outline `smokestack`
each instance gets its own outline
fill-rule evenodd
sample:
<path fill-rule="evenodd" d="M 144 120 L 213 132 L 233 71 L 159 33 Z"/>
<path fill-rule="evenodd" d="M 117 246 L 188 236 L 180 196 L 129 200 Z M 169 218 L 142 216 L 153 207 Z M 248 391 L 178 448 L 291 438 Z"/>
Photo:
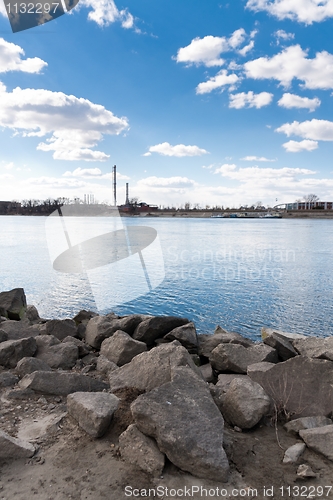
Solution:
<path fill-rule="evenodd" d="M 114 204 L 115 208 L 117 206 L 116 193 L 116 165 L 114 165 L 113 170 L 113 186 L 114 200 Z"/>
<path fill-rule="evenodd" d="M 129 185 L 130 184 L 126 183 L 126 198 L 125 205 L 129 205 L 129 198 L 128 193 L 129 195 L 129 191 L 128 187 Z"/>

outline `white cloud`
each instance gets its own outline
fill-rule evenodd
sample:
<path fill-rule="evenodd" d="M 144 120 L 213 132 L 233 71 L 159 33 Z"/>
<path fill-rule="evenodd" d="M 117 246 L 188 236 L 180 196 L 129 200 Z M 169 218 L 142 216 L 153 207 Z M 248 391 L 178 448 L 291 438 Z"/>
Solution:
<path fill-rule="evenodd" d="M 243 64 L 247 78 L 262 79 L 274 79 L 279 81 L 281 85 L 288 87 L 294 78 L 304 82 L 302 86 L 309 89 L 333 89 L 333 55 L 325 51 L 318 52 L 314 59 L 307 59 L 307 53 L 298 44 L 287 48 L 272 57 L 261 57 Z"/>
<path fill-rule="evenodd" d="M 246 93 L 244 92 L 236 94 L 230 94 L 230 99 L 229 108 L 241 109 L 245 107 L 252 108 L 254 107 L 258 109 L 271 103 L 273 98 L 273 94 L 266 92 L 262 92 L 258 94 L 254 94 L 253 90 Z"/>
<path fill-rule="evenodd" d="M 231 36 L 228 41 L 230 47 L 231 47 L 234 49 L 238 48 L 244 41 L 246 37 L 246 33 L 244 29 L 242 28 L 237 30 L 231 35 Z"/>
<path fill-rule="evenodd" d="M 283 144 L 283 146 L 287 152 L 298 153 L 296 152 L 308 151 L 312 151 L 318 148 L 318 143 L 317 141 L 309 140 L 305 139 L 305 140 L 299 142 L 295 141 L 292 140 L 288 142 Z"/>
<path fill-rule="evenodd" d="M 315 171 L 307 169 L 282 167 L 284 168 L 264 168 L 256 166 L 241 168 L 237 169 L 236 165 L 232 165 L 224 164 L 213 173 L 222 174 L 222 177 L 226 177 L 234 180 L 238 180 L 243 182 L 254 181 L 258 182 L 260 184 L 267 184 L 273 179 L 277 180 L 285 178 L 290 180 L 295 179 L 296 176 L 301 175 L 312 175 L 316 173 Z"/>
<path fill-rule="evenodd" d="M 166 178 L 162 177 L 151 176 L 141 180 L 137 182 L 139 186 L 145 186 L 157 188 L 180 189 L 178 188 L 192 187 L 196 185 L 196 182 L 186 177 L 182 177 L 178 176 Z"/>
<path fill-rule="evenodd" d="M 153 152 L 166 156 L 182 157 L 191 156 L 200 156 L 204 154 L 209 154 L 205 149 L 201 149 L 197 146 L 186 146 L 182 144 L 177 145 L 173 146 L 168 143 L 169 142 L 165 142 L 160 144 L 150 147 L 148 152 L 142 156 L 150 156 Z"/>
<path fill-rule="evenodd" d="M 293 33 L 288 33 L 283 30 L 277 30 L 274 34 L 277 40 L 277 45 L 279 45 L 281 40 L 286 41 L 291 40 L 295 38 L 295 34 Z"/>
<path fill-rule="evenodd" d="M 216 76 L 212 77 L 207 81 L 199 84 L 196 89 L 196 94 L 204 94 L 212 92 L 212 91 L 230 85 L 234 89 L 234 85 L 241 79 L 235 74 L 228 74 L 227 70 L 220 70 Z"/>
<path fill-rule="evenodd" d="M 243 47 L 243 48 L 238 51 L 240 55 L 245 56 L 246 56 L 248 52 L 252 50 L 254 47 L 254 42 L 252 39 L 249 44 Z"/>
<path fill-rule="evenodd" d="M 54 92 L 42 89 L 22 89 L 18 87 L 11 92 L 7 92 L 5 86 L 0 84 L 0 97 L 2 104 L 0 108 L 0 126 L 12 129 L 16 132 L 21 132 L 24 137 L 44 137 L 51 134 L 51 137 L 46 137 L 46 141 L 38 144 L 37 149 L 44 151 L 54 151 L 53 158 L 58 159 L 68 160 L 101 161 L 105 160 L 109 157 L 105 153 L 90 149 L 102 140 L 104 135 L 118 134 L 128 127 L 127 119 L 117 117 L 103 106 L 95 104 L 86 99 L 80 98 L 60 92 Z"/>
<path fill-rule="evenodd" d="M 237 168 L 238 167 L 234 164 L 224 164 L 220 166 L 221 167 L 215 169 L 214 174 L 218 174 L 219 173 L 228 177 L 229 173 L 234 172 Z"/>
<path fill-rule="evenodd" d="M 245 161 L 268 162 L 274 162 L 277 160 L 275 159 L 269 159 L 265 157 L 251 156 L 247 156 L 240 159 L 241 161 Z"/>
<path fill-rule="evenodd" d="M 29 73 L 40 73 L 43 68 L 47 66 L 47 63 L 41 59 L 36 57 L 34 58 L 23 59 L 25 53 L 23 49 L 19 46 L 12 43 L 6 41 L 2 38 L 0 38 L 0 73 L 3 73 L 11 71 L 19 71 Z"/>
<path fill-rule="evenodd" d="M 80 1 L 75 9 L 80 9 L 82 7 L 87 7 L 92 9 L 88 15 L 88 19 L 97 23 L 101 27 L 105 27 L 115 22 L 120 22 L 123 28 L 128 29 L 134 27 L 134 19 L 132 15 L 126 10 L 128 9 L 119 10 L 115 4 L 114 0 L 80 0 Z"/>
<path fill-rule="evenodd" d="M 325 120 L 314 119 L 302 122 L 295 121 L 292 123 L 287 123 L 283 125 L 276 129 L 277 132 L 283 132 L 289 137 L 293 135 L 301 137 L 305 139 L 309 139 L 315 141 L 333 141 L 333 122 Z"/>
<path fill-rule="evenodd" d="M 112 172 L 111 172 L 104 174 L 102 172 L 100 168 L 83 169 L 80 167 L 79 167 L 72 172 L 70 171 L 66 171 L 63 175 L 63 177 L 79 177 L 89 179 L 107 179 L 112 180 L 113 176 Z M 124 180 L 128 180 L 129 178 L 128 176 L 121 174 L 118 170 L 117 172 L 117 179 Z"/>
<path fill-rule="evenodd" d="M 320 99 L 316 98 L 311 99 L 306 97 L 301 97 L 295 94 L 285 93 L 282 97 L 278 102 L 279 106 L 289 109 L 296 108 L 303 108 L 307 109 L 311 112 L 315 111 L 316 108 L 320 106 L 321 102 Z"/>
<path fill-rule="evenodd" d="M 307 24 L 311 24 L 314 22 L 320 22 L 326 19 L 333 17 L 333 0 L 252 0 L 248 0 L 246 7 L 255 11 L 265 11 L 279 19 L 290 19 Z"/>
<path fill-rule="evenodd" d="M 10 162 L 4 166 L 5 169 L 10 170 L 14 167 L 14 163 L 12 162 Z"/>

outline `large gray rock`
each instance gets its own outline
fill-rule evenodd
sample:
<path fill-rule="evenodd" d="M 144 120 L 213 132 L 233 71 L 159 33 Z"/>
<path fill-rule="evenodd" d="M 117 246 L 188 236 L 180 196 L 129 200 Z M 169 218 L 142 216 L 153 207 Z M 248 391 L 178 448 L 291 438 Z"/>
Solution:
<path fill-rule="evenodd" d="M 305 442 L 307 446 L 315 451 L 324 455 L 328 459 L 333 461 L 333 425 L 328 425 L 323 427 L 317 428 L 308 429 L 299 431 L 299 434 Z"/>
<path fill-rule="evenodd" d="M 108 430 L 114 413 L 117 409 L 119 404 L 119 400 L 115 395 L 107 393 L 99 392 L 94 393 L 88 392 L 75 392 L 77 393 L 67 395 L 67 406 L 68 412 L 88 434 L 94 437 L 101 437 Z"/>
<path fill-rule="evenodd" d="M 99 349 L 103 341 L 107 338 L 112 336 L 115 331 L 120 328 L 115 328 L 111 320 L 104 316 L 98 316 L 91 318 L 87 324 L 85 334 L 85 340 L 87 344 L 94 348 Z"/>
<path fill-rule="evenodd" d="M 296 443 L 296 444 L 288 448 L 284 454 L 283 463 L 287 464 L 290 463 L 296 463 L 300 457 L 304 452 L 306 448 L 306 447 L 305 443 Z"/>
<path fill-rule="evenodd" d="M 155 439 L 161 452 L 166 454 L 170 461 L 180 468 L 198 477 L 220 481 L 227 481 L 229 467 L 227 458 L 222 446 L 224 424 L 223 419 L 210 394 L 207 384 L 203 381 L 188 367 L 180 367 L 174 370 L 172 381 L 138 397 L 131 405 L 131 409 L 136 425 L 141 432 Z"/>
<path fill-rule="evenodd" d="M 254 381 L 257 381 L 257 377 L 260 380 L 263 373 L 271 369 L 271 368 L 276 365 L 274 363 L 264 362 L 258 362 L 260 363 L 255 363 L 251 365 L 248 365 L 247 369 L 247 373 L 250 378 Z"/>
<path fill-rule="evenodd" d="M 38 312 L 37 308 L 33 305 L 27 305 L 26 311 L 25 314 L 25 318 L 32 324 L 36 323 L 34 322 L 39 322 L 41 319 Z"/>
<path fill-rule="evenodd" d="M 218 345 L 223 344 L 237 344 L 241 345 L 245 347 L 249 347 L 255 343 L 249 339 L 247 339 L 239 334 L 234 332 L 227 332 L 221 329 L 216 329 L 214 335 L 210 335 L 204 334 L 198 335 L 199 349 L 199 355 L 208 358 L 210 358 L 212 352 Z"/>
<path fill-rule="evenodd" d="M 113 325 L 117 326 L 117 330 L 120 330 L 125 332 L 132 336 L 135 330 L 139 324 L 143 321 L 148 319 L 152 317 L 152 316 L 147 315 L 133 314 L 134 315 L 130 315 L 117 319 L 113 320 Z"/>
<path fill-rule="evenodd" d="M 25 293 L 23 288 L 17 288 L 10 291 L 5 291 L 0 293 L 0 316 L 8 318 L 12 320 L 21 320 L 24 316 L 26 309 L 27 305 Z"/>
<path fill-rule="evenodd" d="M 129 463 L 138 467 L 149 474 L 156 476 L 161 476 L 165 463 L 165 456 L 158 448 L 155 440 L 145 435 L 141 432 L 138 429 L 133 423 L 119 436 L 119 447 L 122 458 Z"/>
<path fill-rule="evenodd" d="M 260 377 L 257 372 L 256 380 L 265 390 L 270 396 L 274 402 L 278 410 L 283 412 L 290 417 L 295 418 L 310 416 L 329 416 L 333 408 L 333 362 L 325 360 L 312 359 L 302 356 L 298 356 L 277 364 L 267 371 L 262 373 Z"/>
<path fill-rule="evenodd" d="M 215 380 L 215 376 L 212 367 L 210 363 L 206 363 L 206 364 L 199 366 L 199 368 L 203 377 L 206 382 L 211 383 Z"/>
<path fill-rule="evenodd" d="M 144 352 L 133 358 L 131 362 L 116 370 L 109 373 L 109 378 L 110 388 L 112 392 L 126 387 L 135 388 L 141 391 L 149 391 L 171 380 L 172 374 L 175 368 L 179 366 L 188 366 L 201 375 L 200 371 L 194 364 L 188 351 L 182 346 L 178 342 L 174 342 L 162 345 L 153 349 L 148 352 Z"/>
<path fill-rule="evenodd" d="M 102 342 L 101 347 L 100 354 L 104 356 L 111 361 L 115 363 L 119 366 L 122 366 L 130 362 L 134 357 L 143 352 L 147 351 L 147 345 L 143 342 L 135 340 L 126 333 L 122 331 L 117 330 L 110 338 L 106 339 Z"/>
<path fill-rule="evenodd" d="M 154 345 L 155 340 L 159 338 L 163 337 L 174 329 L 178 327 L 189 323 L 188 319 L 184 318 L 169 316 L 155 316 L 157 317 L 152 317 L 141 322 L 136 328 L 133 334 L 133 338 L 142 342 L 144 342 L 149 346 Z"/>
<path fill-rule="evenodd" d="M 47 321 L 46 326 L 46 334 L 55 336 L 60 341 L 69 336 L 74 337 L 77 333 L 77 329 L 75 321 L 71 319 L 66 319 L 62 320 L 51 320 Z"/>
<path fill-rule="evenodd" d="M 33 456 L 35 452 L 35 448 L 32 444 L 17 438 L 13 438 L 4 431 L 0 430 L 0 459 L 6 459 L 13 458 L 11 459 L 24 458 L 29 458 Z"/>
<path fill-rule="evenodd" d="M 24 357 L 29 357 L 34 355 L 37 349 L 37 345 L 35 340 L 33 337 L 16 340 L 8 340 L 0 343 L 0 365 L 11 368 L 15 368 L 18 361 Z"/>
<path fill-rule="evenodd" d="M 0 375 L 0 388 L 8 387 L 13 386 L 19 381 L 18 377 L 13 374 L 14 373 L 6 372 L 1 372 Z"/>
<path fill-rule="evenodd" d="M 275 363 L 279 360 L 278 359 L 276 350 L 268 346 L 260 344 L 245 348 L 244 346 L 236 344 L 220 344 L 211 352 L 210 361 L 214 369 L 221 372 L 230 371 L 236 373 L 241 373 L 246 374 L 248 366 L 252 364 L 265 361 Z"/>
<path fill-rule="evenodd" d="M 20 321 L 8 320 L 2 323 L 1 324 L 1 329 L 6 332 L 8 336 L 8 340 L 18 340 L 23 338 L 34 337 L 45 333 L 45 324 L 37 324 L 31 325 L 29 321 L 25 319 Z"/>
<path fill-rule="evenodd" d="M 73 343 L 60 343 L 57 338 L 52 335 L 43 335 L 36 339 L 38 347 L 36 358 L 42 360 L 50 367 L 55 369 L 59 368 L 64 369 L 70 369 L 74 367 L 79 355 L 78 347 Z"/>
<path fill-rule="evenodd" d="M 247 375 L 239 374 L 219 374 L 218 376 L 218 380 L 215 386 L 217 388 L 223 393 L 226 393 L 228 390 L 232 381 L 236 379 L 244 380 L 248 379 Z"/>
<path fill-rule="evenodd" d="M 262 340 L 269 336 L 273 333 L 274 333 L 280 336 L 279 337 L 289 341 L 292 341 L 298 339 L 304 339 L 308 338 L 305 335 L 292 333 L 285 332 L 277 329 L 267 328 L 268 327 L 263 327 L 261 331 Z"/>
<path fill-rule="evenodd" d="M 89 354 L 92 350 L 93 349 L 84 342 L 74 337 L 68 336 L 69 337 L 65 337 L 62 341 L 62 343 L 72 343 L 78 347 L 78 353 L 79 357 L 83 357 Z"/>
<path fill-rule="evenodd" d="M 332 337 L 322 338 L 309 337 L 305 339 L 298 339 L 293 341 L 293 345 L 298 353 L 302 355 L 310 358 L 319 359 L 325 359 L 333 361 L 333 335 Z"/>
<path fill-rule="evenodd" d="M 322 416 L 315 416 L 311 417 L 304 417 L 287 422 L 284 426 L 284 429 L 289 433 L 296 435 L 298 435 L 300 430 L 302 430 L 314 428 L 321 427 L 333 424 L 333 421 L 329 418 Z"/>
<path fill-rule="evenodd" d="M 26 375 L 35 371 L 50 371 L 52 370 L 49 365 L 42 360 L 35 357 L 24 357 L 17 363 L 16 370 L 20 378 L 22 378 Z"/>
<path fill-rule="evenodd" d="M 163 338 L 168 341 L 178 340 L 185 348 L 192 352 L 196 352 L 198 347 L 198 342 L 196 329 L 194 324 L 195 323 L 191 322 L 187 324 L 176 328 L 175 328 L 170 332 Z"/>
<path fill-rule="evenodd" d="M 44 394 L 65 395 L 75 392 L 99 392 L 110 387 L 105 383 L 88 376 L 75 373 L 40 371 L 36 371 L 23 377 L 19 383 L 19 386 L 23 389 L 30 389 Z"/>
<path fill-rule="evenodd" d="M 223 408 L 222 412 L 224 417 L 231 425 L 236 426 L 242 429 L 250 429 L 253 427 L 269 412 L 271 404 L 271 400 L 259 384 L 258 384 L 247 377 L 243 379 L 238 378 L 233 380 L 223 398 Z"/>
<path fill-rule="evenodd" d="M 109 360 L 105 357 L 105 356 L 101 355 L 97 358 L 96 370 L 102 373 L 103 374 L 108 374 L 108 372 L 115 370 L 119 368 L 116 364 Z"/>
<path fill-rule="evenodd" d="M 3 331 L 5 330 L 0 330 L 0 343 L 1 343 L 8 340 L 8 336 L 7 332 Z"/>
<path fill-rule="evenodd" d="M 294 348 L 290 340 L 287 339 L 283 336 L 271 329 L 267 328 L 262 328 L 262 338 L 265 344 L 276 349 L 280 358 L 284 361 L 291 358 L 299 354 Z"/>
<path fill-rule="evenodd" d="M 82 324 L 86 325 L 91 318 L 97 316 L 97 313 L 96 313 L 92 311 L 82 310 L 74 316 L 73 319 L 74 320 L 76 325 Z"/>

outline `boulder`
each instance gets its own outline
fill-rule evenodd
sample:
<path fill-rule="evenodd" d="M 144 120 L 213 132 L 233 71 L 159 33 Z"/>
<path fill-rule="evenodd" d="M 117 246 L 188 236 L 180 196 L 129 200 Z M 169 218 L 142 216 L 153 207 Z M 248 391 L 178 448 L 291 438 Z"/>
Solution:
<path fill-rule="evenodd" d="M 33 337 L 16 340 L 8 340 L 0 343 L 0 365 L 11 368 L 15 368 L 18 361 L 24 357 L 29 357 L 34 355 L 37 349 L 37 345 L 35 340 Z"/>
<path fill-rule="evenodd" d="M 263 327 L 261 331 L 261 335 L 263 340 L 268 337 L 273 333 L 274 333 L 280 336 L 279 337 L 289 341 L 292 341 L 298 339 L 304 339 L 309 338 L 304 335 L 292 333 L 290 333 L 275 329 Z"/>
<path fill-rule="evenodd" d="M 284 454 L 283 463 L 287 464 L 290 463 L 296 463 L 300 457 L 304 452 L 306 448 L 306 447 L 305 443 L 296 443 L 296 444 L 288 448 Z"/>
<path fill-rule="evenodd" d="M 41 320 L 37 308 L 33 305 L 27 305 L 27 306 L 25 314 L 25 318 L 32 324 Z"/>
<path fill-rule="evenodd" d="M 23 288 L 17 288 L 10 291 L 5 291 L 0 293 L 0 316 L 8 318 L 12 320 L 21 320 L 24 316 L 26 309 L 27 305 L 25 293 Z"/>
<path fill-rule="evenodd" d="M 8 459 L 29 458 L 33 456 L 35 452 L 35 447 L 31 444 L 18 438 L 14 438 L 9 435 L 4 431 L 0 430 L 0 459 Z"/>
<path fill-rule="evenodd" d="M 67 395 L 67 405 L 68 413 L 78 422 L 79 426 L 83 429 L 90 435 L 97 438 L 102 436 L 108 430 L 114 413 L 118 409 L 119 400 L 115 395 L 107 393 L 99 392 L 92 393 L 90 392 L 76 392 L 72 394 Z"/>
<path fill-rule="evenodd" d="M 293 341 L 293 345 L 299 354 L 310 358 L 319 359 L 325 359 L 333 361 L 333 336 L 325 338 L 321 338 L 309 337 L 305 339 L 298 339 Z"/>
<path fill-rule="evenodd" d="M 286 423 L 283 428 L 289 433 L 296 435 L 298 435 L 300 430 L 309 429 L 314 428 L 321 427 L 333 424 L 333 421 L 329 418 L 322 416 L 316 416 L 312 417 L 305 417 L 296 419 Z"/>
<path fill-rule="evenodd" d="M 179 366 L 188 366 L 201 376 L 201 372 L 194 364 L 188 351 L 176 341 L 162 345 L 154 348 L 148 352 L 142 353 L 133 358 L 131 362 L 114 371 L 110 372 L 108 378 L 109 378 L 110 388 L 112 392 L 119 389 L 126 388 L 135 388 L 141 391 L 149 391 L 157 387 L 170 381 L 175 368 Z"/>
<path fill-rule="evenodd" d="M 222 445 L 224 421 L 210 394 L 207 384 L 195 373 L 188 367 L 179 367 L 174 370 L 172 380 L 146 394 L 140 396 L 131 404 L 131 410 L 137 427 L 142 433 L 155 439 L 161 452 L 165 454 L 171 462 L 181 469 L 189 472 L 198 477 L 220 481 L 227 481 L 229 467 L 228 460 Z"/>
<path fill-rule="evenodd" d="M 333 406 L 333 362 L 325 360 L 313 359 L 302 356 L 298 356 L 277 364 L 267 371 L 260 374 L 260 377 L 257 371 L 255 379 L 264 389 L 274 402 L 277 409 L 293 419 L 305 416 L 330 416 Z"/>
<path fill-rule="evenodd" d="M 183 346 L 191 352 L 196 352 L 198 347 L 198 342 L 196 330 L 194 323 L 190 321 L 190 323 L 175 328 L 170 332 L 163 338 L 168 341 L 178 340 Z"/>
<path fill-rule="evenodd" d="M 0 388 L 8 387 L 13 386 L 19 381 L 18 377 L 13 374 L 9 372 L 1 372 L 0 375 Z"/>
<path fill-rule="evenodd" d="M 40 348 L 39 346 L 36 358 L 43 361 L 50 367 L 56 369 L 60 368 L 65 370 L 73 368 L 78 358 L 78 348 L 75 344 L 71 343 L 60 343 L 55 345 L 51 345 L 48 347 Z"/>
<path fill-rule="evenodd" d="M 17 340 L 30 337 L 35 337 L 44 333 L 46 328 L 45 324 L 37 324 L 31 325 L 28 320 L 25 319 L 20 321 L 8 320 L 2 323 L 1 324 L 1 329 L 6 332 L 8 336 L 8 340 Z"/>
<path fill-rule="evenodd" d="M 19 386 L 23 389 L 30 389 L 44 394 L 63 395 L 67 395 L 74 392 L 97 392 L 106 390 L 110 387 L 105 383 L 88 376 L 75 373 L 68 373 L 59 371 L 36 371 L 23 377 L 19 383 Z"/>
<path fill-rule="evenodd" d="M 91 318 L 97 316 L 97 313 L 91 311 L 82 310 L 74 316 L 73 320 L 74 320 L 76 325 L 82 324 L 86 325 Z"/>
<path fill-rule="evenodd" d="M 215 387 L 219 389 L 222 393 L 226 393 L 232 381 L 236 379 L 244 380 L 248 379 L 247 375 L 237 374 L 219 374 L 218 376 L 218 380 Z"/>
<path fill-rule="evenodd" d="M 233 380 L 223 398 L 223 408 L 222 413 L 224 417 L 231 425 L 236 426 L 242 429 L 250 429 L 256 425 L 270 410 L 271 402 L 270 398 L 265 392 L 260 385 L 254 382 L 247 377 L 242 379 L 237 378 Z"/>
<path fill-rule="evenodd" d="M 260 344 L 251 346 L 247 348 L 238 344 L 223 344 L 218 345 L 212 352 L 210 357 L 210 361 L 214 369 L 221 372 L 230 371 L 236 373 L 246 374 L 248 366 L 252 364 L 265 361 L 275 363 L 279 360 L 278 359 L 276 350 L 268 346 Z"/>
<path fill-rule="evenodd" d="M 138 467 L 145 472 L 154 476 L 161 476 L 165 462 L 165 455 L 159 450 L 155 440 L 141 433 L 135 425 L 131 424 L 119 437 L 119 446 L 121 457 L 127 462 Z"/>
<path fill-rule="evenodd" d="M 299 434 L 309 448 L 313 449 L 315 452 L 320 453 L 333 462 L 333 425 L 327 425 L 327 426 L 316 428 L 301 430 L 300 429 Z"/>
<path fill-rule="evenodd" d="M 268 329 L 262 328 L 262 334 L 263 342 L 273 348 L 277 350 L 279 357 L 284 361 L 291 358 L 299 354 L 294 348 L 291 341 L 280 335 L 272 329 Z"/>
<path fill-rule="evenodd" d="M 142 321 L 152 318 L 152 316 L 146 315 L 136 314 L 132 314 L 134 315 L 130 315 L 117 319 L 113 320 L 114 325 L 117 326 L 117 329 L 125 332 L 132 336 L 135 330 Z"/>
<path fill-rule="evenodd" d="M 20 378 L 22 378 L 26 375 L 35 371 L 52 371 L 52 369 L 42 360 L 35 357 L 24 357 L 17 363 L 16 370 Z"/>
<path fill-rule="evenodd" d="M 209 383 L 213 382 L 215 379 L 214 373 L 212 367 L 210 363 L 206 363 L 206 364 L 199 366 L 199 368 L 203 377 L 204 380 Z"/>
<path fill-rule="evenodd" d="M 126 333 L 122 331 L 118 330 L 109 338 L 104 340 L 101 345 L 100 354 L 102 355 L 119 366 L 122 366 L 130 362 L 134 357 L 143 352 L 147 351 L 147 347 L 145 343 L 135 340 Z"/>
<path fill-rule="evenodd" d="M 78 347 L 78 353 L 79 357 L 83 357 L 87 355 L 91 352 L 92 348 L 89 346 L 84 342 L 74 337 L 68 336 L 69 337 L 65 337 L 62 341 L 62 343 L 72 343 Z"/>
<path fill-rule="evenodd" d="M 118 329 L 113 325 L 111 320 L 104 316 L 98 316 L 91 318 L 87 324 L 85 334 L 85 340 L 87 344 L 94 348 L 99 349 L 103 341 L 107 338 L 112 336 L 114 332 Z"/>
<path fill-rule="evenodd" d="M 182 326 L 189 323 L 188 319 L 184 318 L 169 316 L 155 316 L 157 317 L 152 317 L 141 322 L 136 328 L 133 334 L 133 338 L 142 342 L 144 342 L 149 346 L 154 345 L 155 340 L 159 338 L 163 337 L 177 327 Z"/>
<path fill-rule="evenodd" d="M 47 321 L 46 326 L 46 334 L 52 335 L 61 341 L 65 338 L 69 336 L 74 337 L 77 335 L 77 329 L 75 321 L 71 319 L 66 319 L 62 320 L 51 320 Z"/>
<path fill-rule="evenodd" d="M 254 345 L 253 341 L 244 337 L 237 333 L 233 332 L 219 331 L 221 330 L 216 329 L 214 335 L 198 335 L 199 349 L 199 355 L 206 358 L 210 358 L 212 352 L 218 345 L 223 344 L 238 344 L 244 347 L 249 347 Z"/>
<path fill-rule="evenodd" d="M 8 340 L 8 335 L 4 330 L 0 330 L 0 343 L 1 343 Z"/>
<path fill-rule="evenodd" d="M 105 356 L 101 355 L 97 358 L 96 369 L 96 370 L 102 373 L 103 374 L 108 374 L 108 372 L 118 369 L 118 366 L 114 363 L 106 358 Z"/>
<path fill-rule="evenodd" d="M 263 373 L 271 369 L 271 368 L 276 365 L 274 363 L 264 362 L 259 362 L 248 366 L 247 371 L 248 376 L 254 381 L 256 382 L 258 377 L 260 379 Z"/>

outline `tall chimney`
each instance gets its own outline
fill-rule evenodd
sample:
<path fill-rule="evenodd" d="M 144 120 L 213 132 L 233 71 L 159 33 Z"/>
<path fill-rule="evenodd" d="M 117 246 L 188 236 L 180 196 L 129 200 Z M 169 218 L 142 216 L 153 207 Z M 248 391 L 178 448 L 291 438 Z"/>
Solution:
<path fill-rule="evenodd" d="M 128 197 L 129 191 L 129 187 L 128 189 L 129 183 L 126 183 L 126 198 L 125 205 L 129 205 L 129 195 Z"/>
<path fill-rule="evenodd" d="M 116 193 L 116 165 L 114 165 L 113 170 L 113 188 L 114 200 L 114 204 L 115 208 L 117 206 Z"/>

